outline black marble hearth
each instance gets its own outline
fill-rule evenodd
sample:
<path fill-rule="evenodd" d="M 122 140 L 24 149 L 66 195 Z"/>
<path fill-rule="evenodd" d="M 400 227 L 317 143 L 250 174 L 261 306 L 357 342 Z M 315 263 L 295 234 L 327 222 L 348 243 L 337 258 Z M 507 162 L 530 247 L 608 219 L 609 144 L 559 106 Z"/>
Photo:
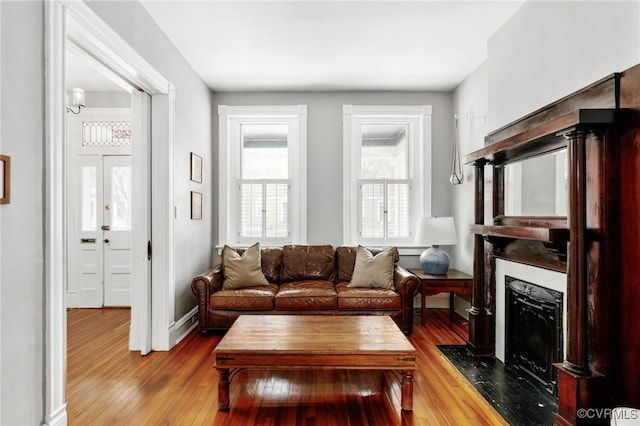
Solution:
<path fill-rule="evenodd" d="M 483 357 L 476 358 L 469 353 L 464 345 L 438 345 L 438 348 L 479 392 L 511 426 L 517 426 L 552 425 L 554 415 L 558 409 L 557 399 L 530 382 L 522 375 L 506 367 L 502 362 L 495 358 Z"/>

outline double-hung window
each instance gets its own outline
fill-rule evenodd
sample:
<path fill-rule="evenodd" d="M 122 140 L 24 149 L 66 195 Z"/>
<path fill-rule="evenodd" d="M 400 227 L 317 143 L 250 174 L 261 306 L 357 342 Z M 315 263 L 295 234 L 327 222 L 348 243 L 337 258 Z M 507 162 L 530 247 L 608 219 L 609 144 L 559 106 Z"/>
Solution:
<path fill-rule="evenodd" d="M 304 191 L 306 187 L 306 106 L 281 106 L 243 107 L 219 106 L 220 126 L 220 167 L 221 171 L 220 192 L 221 207 L 219 220 L 221 244 L 247 245 L 256 242 L 273 245 L 292 243 L 304 243 L 306 239 L 306 197 Z"/>
<path fill-rule="evenodd" d="M 430 154 L 431 106 L 405 107 L 386 107 L 345 105 L 343 109 L 344 142 L 344 239 L 346 244 L 378 244 L 402 246 L 412 246 L 418 217 L 430 214 Z"/>

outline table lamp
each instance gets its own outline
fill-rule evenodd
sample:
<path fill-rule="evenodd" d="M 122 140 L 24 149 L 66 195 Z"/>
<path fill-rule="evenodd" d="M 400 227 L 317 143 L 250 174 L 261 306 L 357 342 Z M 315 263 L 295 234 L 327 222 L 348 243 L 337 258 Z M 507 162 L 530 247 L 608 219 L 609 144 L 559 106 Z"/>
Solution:
<path fill-rule="evenodd" d="M 418 222 L 417 232 L 415 242 L 420 245 L 429 246 L 420 256 L 420 262 L 425 273 L 436 275 L 442 275 L 447 273 L 450 263 L 450 257 L 446 252 L 439 248 L 440 245 L 453 245 L 457 243 L 457 238 L 454 220 L 452 217 L 421 217 Z"/>

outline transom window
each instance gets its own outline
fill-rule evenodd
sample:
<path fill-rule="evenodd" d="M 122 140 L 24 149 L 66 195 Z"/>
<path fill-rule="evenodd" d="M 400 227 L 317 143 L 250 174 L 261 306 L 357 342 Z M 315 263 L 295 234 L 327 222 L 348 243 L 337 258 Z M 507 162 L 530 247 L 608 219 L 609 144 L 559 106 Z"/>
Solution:
<path fill-rule="evenodd" d="M 429 183 L 431 106 L 409 107 L 374 107 L 345 105 L 344 110 L 344 237 L 346 244 L 389 244 L 410 246 L 413 242 L 413 233 L 418 217 L 429 214 L 430 206 L 430 187 Z"/>
<path fill-rule="evenodd" d="M 220 231 L 221 239 L 220 244 L 246 245 L 257 241 L 269 244 L 302 243 L 306 240 L 306 197 L 303 190 L 306 186 L 306 106 L 278 107 L 241 107 L 219 106 L 221 153 L 220 165 L 221 171 L 220 191 L 221 197 Z"/>

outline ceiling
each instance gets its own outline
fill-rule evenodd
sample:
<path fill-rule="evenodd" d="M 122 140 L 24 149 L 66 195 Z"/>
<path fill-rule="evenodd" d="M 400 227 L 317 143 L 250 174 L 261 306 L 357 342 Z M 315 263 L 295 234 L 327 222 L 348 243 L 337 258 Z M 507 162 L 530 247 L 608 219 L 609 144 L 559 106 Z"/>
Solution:
<path fill-rule="evenodd" d="M 486 59 L 487 40 L 510 18 L 523 2 L 514 0 L 490 1 L 348 1 L 229 1 L 207 0 L 193 1 L 159 0 L 141 0 L 142 4 L 185 58 L 213 91 L 318 90 L 424 90 L 451 91 Z"/>
<path fill-rule="evenodd" d="M 429 1 L 359 1 L 343 0 L 297 1 L 141 0 L 142 4 L 181 53 L 214 92 L 237 91 L 375 90 L 406 90 L 451 91 L 486 59 L 487 41 L 513 14 L 524 2 L 519 0 L 483 1 Z M 120 86 L 94 64 L 72 53 L 67 56 L 67 87 L 81 87 L 87 90 L 121 90 Z"/>
<path fill-rule="evenodd" d="M 108 75 L 107 69 L 91 59 L 86 55 L 78 54 L 74 50 L 68 49 L 65 56 L 66 64 L 65 72 L 66 86 L 67 90 L 74 88 L 81 88 L 87 91 L 123 91 L 122 87 L 116 83 L 112 77 Z"/>

